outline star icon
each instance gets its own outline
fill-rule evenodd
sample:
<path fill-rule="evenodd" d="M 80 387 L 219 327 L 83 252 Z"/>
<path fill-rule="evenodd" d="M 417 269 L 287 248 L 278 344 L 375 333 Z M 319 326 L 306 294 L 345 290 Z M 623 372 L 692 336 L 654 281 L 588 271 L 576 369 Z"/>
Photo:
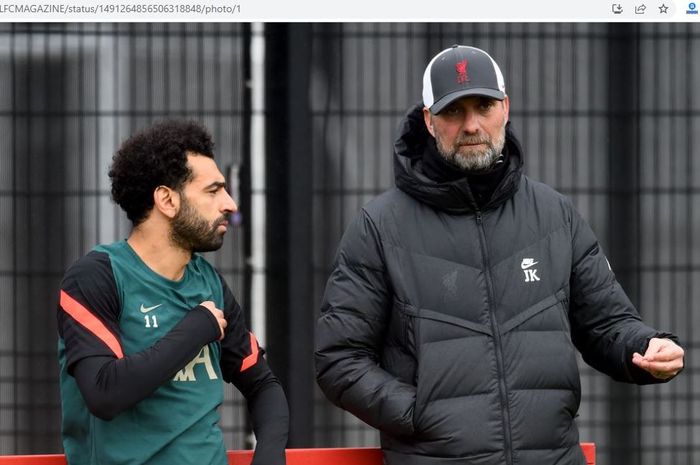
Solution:
<path fill-rule="evenodd" d="M 659 8 L 661 14 L 667 14 L 668 12 L 669 7 L 664 4 L 657 8 Z"/>

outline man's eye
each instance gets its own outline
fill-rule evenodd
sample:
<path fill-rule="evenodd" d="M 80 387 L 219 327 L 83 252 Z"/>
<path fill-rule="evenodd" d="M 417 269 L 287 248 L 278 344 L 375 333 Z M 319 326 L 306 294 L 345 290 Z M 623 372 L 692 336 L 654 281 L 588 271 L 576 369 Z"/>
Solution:
<path fill-rule="evenodd" d="M 494 101 L 490 99 L 485 99 L 481 101 L 479 107 L 485 110 L 487 110 L 494 106 Z"/>

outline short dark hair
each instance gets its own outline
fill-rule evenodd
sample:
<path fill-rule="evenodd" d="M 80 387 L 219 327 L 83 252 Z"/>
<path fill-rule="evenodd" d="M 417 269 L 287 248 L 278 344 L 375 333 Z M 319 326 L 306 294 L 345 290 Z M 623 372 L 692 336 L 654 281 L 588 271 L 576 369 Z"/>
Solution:
<path fill-rule="evenodd" d="M 201 124 L 195 121 L 167 120 L 158 123 L 135 134 L 125 141 L 113 157 L 111 166 L 108 174 L 111 180 L 111 197 L 124 211 L 135 227 L 142 222 L 154 206 L 153 193 L 157 187 L 163 185 L 179 191 L 192 176 L 191 171 L 187 165 L 187 153 L 191 152 L 213 158 L 213 144 L 210 132 Z"/>

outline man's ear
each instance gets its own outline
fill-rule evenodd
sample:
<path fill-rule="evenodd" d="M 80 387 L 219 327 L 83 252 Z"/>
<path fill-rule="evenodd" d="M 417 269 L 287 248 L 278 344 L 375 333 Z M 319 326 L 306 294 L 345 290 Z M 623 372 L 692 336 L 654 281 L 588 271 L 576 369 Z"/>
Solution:
<path fill-rule="evenodd" d="M 178 213 L 180 206 L 180 196 L 178 192 L 166 186 L 161 185 L 156 188 L 153 193 L 154 203 L 154 208 L 159 211 L 165 216 L 172 219 Z"/>
<path fill-rule="evenodd" d="M 424 106 L 423 110 L 424 122 L 426 126 L 427 129 L 434 138 L 435 136 L 432 121 L 432 116 L 428 108 Z"/>
<path fill-rule="evenodd" d="M 509 102 L 509 97 L 506 95 L 503 101 L 503 106 L 505 114 L 505 121 L 507 122 L 509 119 L 509 106 L 510 100 Z"/>

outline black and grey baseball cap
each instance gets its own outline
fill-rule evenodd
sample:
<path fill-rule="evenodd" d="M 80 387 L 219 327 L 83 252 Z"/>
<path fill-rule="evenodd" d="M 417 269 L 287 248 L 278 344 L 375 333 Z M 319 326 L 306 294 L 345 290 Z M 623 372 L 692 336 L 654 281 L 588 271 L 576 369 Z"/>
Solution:
<path fill-rule="evenodd" d="M 458 45 L 453 46 L 438 53 L 429 63 L 426 68 L 423 79 L 423 103 L 433 114 L 437 114 L 453 101 L 466 96 L 485 96 L 500 100 L 505 98 L 505 83 L 501 72 L 496 62 L 484 51 L 474 47 Z"/>

